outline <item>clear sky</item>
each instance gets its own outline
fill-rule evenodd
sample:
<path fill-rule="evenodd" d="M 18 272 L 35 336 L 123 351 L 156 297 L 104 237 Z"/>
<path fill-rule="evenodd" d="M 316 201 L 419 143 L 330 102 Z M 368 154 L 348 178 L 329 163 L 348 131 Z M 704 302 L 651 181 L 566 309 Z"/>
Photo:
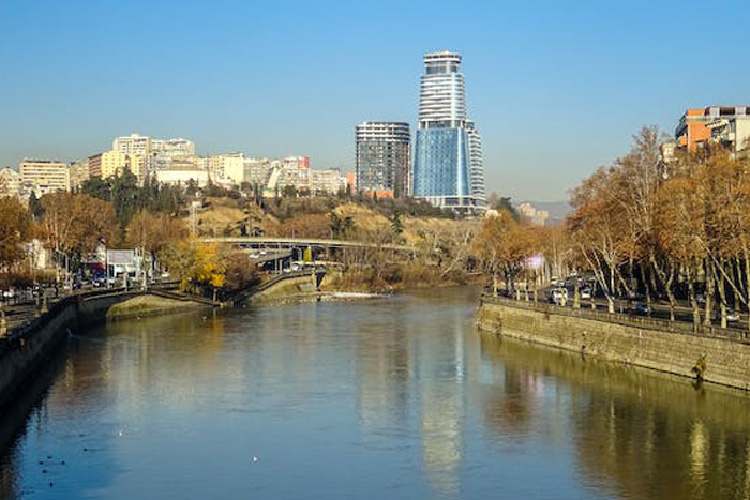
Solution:
<path fill-rule="evenodd" d="M 622 1 L 339 1 L 47 0 L 0 0 L 0 165 L 15 165 L 25 156 L 71 160 L 107 149 L 113 137 L 135 132 L 156 137 L 185 137 L 195 140 L 199 155 L 241 151 L 254 156 L 311 155 L 313 167 L 354 169 L 354 125 L 365 120 L 400 120 L 416 126 L 421 58 L 426 51 L 449 49 L 462 53 L 469 111 L 483 135 L 488 190 L 518 199 L 566 200 L 568 190 L 599 166 L 627 152 L 633 134 L 644 124 L 656 124 L 671 133 L 684 108 L 714 104 L 750 104 L 749 28 L 750 1 Z"/>

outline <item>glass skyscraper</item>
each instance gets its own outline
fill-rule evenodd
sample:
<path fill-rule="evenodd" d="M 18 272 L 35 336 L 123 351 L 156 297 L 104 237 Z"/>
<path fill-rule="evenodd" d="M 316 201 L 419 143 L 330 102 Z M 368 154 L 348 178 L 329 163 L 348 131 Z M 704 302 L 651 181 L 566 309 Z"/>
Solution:
<path fill-rule="evenodd" d="M 484 209 L 485 203 L 484 173 L 481 146 L 481 137 L 473 122 L 467 120 L 466 114 L 464 77 L 460 70 L 461 56 L 455 52 L 443 51 L 424 55 L 425 72 L 421 78 L 419 114 L 414 166 L 413 193 L 415 197 L 425 199 L 436 206 L 463 212 L 472 212 Z"/>

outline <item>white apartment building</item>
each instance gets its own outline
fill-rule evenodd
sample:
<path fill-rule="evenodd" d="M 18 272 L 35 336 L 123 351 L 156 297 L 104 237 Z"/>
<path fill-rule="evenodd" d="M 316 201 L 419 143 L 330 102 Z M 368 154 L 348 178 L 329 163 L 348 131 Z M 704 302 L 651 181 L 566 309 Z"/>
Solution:
<path fill-rule="evenodd" d="M 193 180 L 199 187 L 203 187 L 209 185 L 209 174 L 208 170 L 202 169 L 170 169 L 168 170 L 158 170 L 154 173 L 157 182 L 170 185 L 179 185 L 183 186 L 187 185 Z"/>
<path fill-rule="evenodd" d="M 234 184 L 241 185 L 245 180 L 244 153 L 231 153 L 229 154 L 215 156 L 213 162 L 211 162 L 212 170 L 216 179 L 224 179 Z"/>
<path fill-rule="evenodd" d="M 254 185 L 266 186 L 268 182 L 271 171 L 274 165 L 280 166 L 280 162 L 263 157 L 259 158 L 245 158 L 244 163 L 244 182 Z"/>
<path fill-rule="evenodd" d="M 195 145 L 193 141 L 182 138 L 174 138 L 170 139 L 151 139 L 151 153 L 163 156 L 195 156 Z"/>
<path fill-rule="evenodd" d="M 327 169 L 325 170 L 311 170 L 311 193 L 315 195 L 322 194 L 337 194 L 341 190 L 346 188 L 346 178 L 341 176 L 341 171 L 338 169 Z"/>
<path fill-rule="evenodd" d="M 70 191 L 70 177 L 68 167 L 66 163 L 44 160 L 26 159 L 19 164 L 19 177 L 22 184 L 29 184 L 34 186 L 42 193 L 61 191 Z"/>
<path fill-rule="evenodd" d="M 147 156 L 151 153 L 152 145 L 152 139 L 147 136 L 142 136 L 138 134 L 132 134 L 129 136 L 124 136 L 113 139 L 112 150 L 119 151 L 125 154 L 130 154 Z"/>
<path fill-rule="evenodd" d="M 288 156 L 280 159 L 280 171 L 276 181 L 276 186 L 282 189 L 286 186 L 294 186 L 301 191 L 312 191 L 312 177 L 310 165 L 310 157 L 306 156 Z"/>
<path fill-rule="evenodd" d="M 90 179 L 90 172 L 89 159 L 85 158 L 72 163 L 69 167 L 69 172 L 71 189 L 75 189 L 81 186 L 85 182 Z"/>
<path fill-rule="evenodd" d="M 15 170 L 9 167 L 0 169 L 0 197 L 19 197 L 21 182 L 19 173 Z"/>

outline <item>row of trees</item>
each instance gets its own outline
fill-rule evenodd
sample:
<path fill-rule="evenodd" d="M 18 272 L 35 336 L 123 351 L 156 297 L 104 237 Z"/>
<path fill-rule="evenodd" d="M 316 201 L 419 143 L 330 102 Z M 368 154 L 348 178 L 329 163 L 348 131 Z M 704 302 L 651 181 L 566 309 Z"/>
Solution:
<path fill-rule="evenodd" d="M 503 279 L 510 288 L 516 280 L 538 282 L 540 269 L 534 266 L 534 256 L 543 256 L 547 266 L 547 276 L 572 272 L 594 276 L 597 286 L 608 302 L 610 312 L 614 312 L 616 299 L 642 296 L 649 310 L 655 301 L 662 300 L 669 304 L 672 320 L 679 300 L 687 300 L 691 308 L 694 322 L 709 325 L 713 316 L 721 318 L 722 327 L 726 326 L 726 312 L 730 307 L 747 309 L 750 304 L 750 169 L 747 159 L 737 158 L 724 149 L 710 145 L 691 152 L 678 150 L 668 162 L 662 161 L 661 150 L 663 138 L 656 127 L 644 127 L 635 137 L 631 150 L 608 167 L 600 168 L 573 190 L 571 196 L 572 212 L 561 227 L 537 228 L 516 220 L 509 211 L 501 211 L 497 217 L 485 217 L 471 248 L 487 273 Z"/>
<path fill-rule="evenodd" d="M 36 239 L 49 251 L 56 265 L 58 282 L 64 269 L 73 270 L 78 267 L 83 257 L 95 251 L 98 246 L 138 248 L 144 257 L 145 267 L 153 270 L 157 259 L 170 268 L 173 275 L 180 279 L 184 289 L 214 295 L 239 289 L 257 279 L 249 265 L 246 256 L 230 249 L 202 244 L 189 238 L 189 232 L 182 220 L 165 211 L 153 211 L 143 208 L 128 218 L 127 226 L 121 229 L 123 211 L 119 215 L 113 202 L 83 193 L 58 192 L 44 195 L 37 203 L 35 216 L 14 197 L 0 197 L 0 275 L 16 277 L 5 285 L 29 283 L 34 278 L 27 275 L 25 261 L 29 254 L 29 243 Z M 114 186 L 118 185 L 116 180 L 111 182 Z"/>

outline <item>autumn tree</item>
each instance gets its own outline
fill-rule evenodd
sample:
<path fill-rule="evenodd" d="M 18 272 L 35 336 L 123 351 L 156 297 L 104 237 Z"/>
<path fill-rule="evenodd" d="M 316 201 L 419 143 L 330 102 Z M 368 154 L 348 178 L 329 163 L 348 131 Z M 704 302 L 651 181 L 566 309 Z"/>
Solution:
<path fill-rule="evenodd" d="M 174 242 L 187 237 L 188 231 L 183 221 L 170 216 L 164 213 L 152 213 L 146 210 L 140 210 L 132 219 L 127 228 L 126 242 L 133 247 L 139 248 L 144 256 L 148 253 L 150 261 L 149 269 L 153 269 L 154 262 L 159 255 L 166 247 Z"/>
<path fill-rule="evenodd" d="M 111 246 L 117 240 L 118 230 L 118 222 L 114 209 L 110 203 L 84 194 L 75 194 L 63 192 L 46 194 L 41 199 L 44 215 L 40 227 L 40 231 L 46 246 L 55 252 L 58 265 L 58 272 L 57 279 L 60 280 L 59 269 L 64 262 L 60 260 L 62 256 L 78 255 L 93 251 L 102 241 Z"/>
<path fill-rule="evenodd" d="M 25 254 L 23 244 L 30 239 L 31 233 L 31 218 L 29 213 L 15 197 L 2 197 L 0 200 L 0 270 L 6 270 L 18 261 L 24 258 Z"/>

